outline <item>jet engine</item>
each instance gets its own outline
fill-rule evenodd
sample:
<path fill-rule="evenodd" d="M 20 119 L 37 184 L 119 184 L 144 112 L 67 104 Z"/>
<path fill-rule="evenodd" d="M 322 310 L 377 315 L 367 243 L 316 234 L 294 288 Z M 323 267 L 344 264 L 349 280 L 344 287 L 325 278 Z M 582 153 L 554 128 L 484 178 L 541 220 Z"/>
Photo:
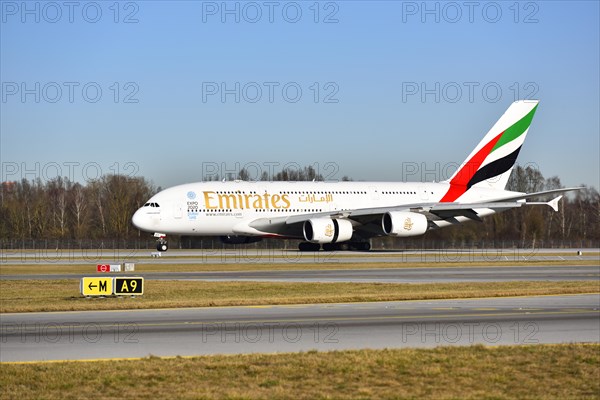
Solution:
<path fill-rule="evenodd" d="M 382 220 L 382 229 L 386 235 L 403 237 L 418 236 L 423 234 L 427 231 L 428 225 L 427 219 L 424 215 L 412 212 L 391 211 L 383 215 Z"/>
<path fill-rule="evenodd" d="M 316 218 L 305 221 L 303 227 L 303 233 L 306 241 L 314 243 L 333 243 L 346 241 L 351 239 L 353 232 L 353 228 L 352 224 L 348 219 L 344 219 Z"/>

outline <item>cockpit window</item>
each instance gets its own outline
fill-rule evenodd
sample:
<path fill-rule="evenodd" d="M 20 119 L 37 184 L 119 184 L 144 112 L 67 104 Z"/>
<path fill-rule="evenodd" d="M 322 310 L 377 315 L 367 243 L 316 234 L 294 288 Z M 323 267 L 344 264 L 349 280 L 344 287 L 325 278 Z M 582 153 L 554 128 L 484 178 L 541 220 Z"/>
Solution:
<path fill-rule="evenodd" d="M 146 203 L 146 205 L 145 203 L 143 207 L 147 207 L 150 206 L 150 203 Z"/>

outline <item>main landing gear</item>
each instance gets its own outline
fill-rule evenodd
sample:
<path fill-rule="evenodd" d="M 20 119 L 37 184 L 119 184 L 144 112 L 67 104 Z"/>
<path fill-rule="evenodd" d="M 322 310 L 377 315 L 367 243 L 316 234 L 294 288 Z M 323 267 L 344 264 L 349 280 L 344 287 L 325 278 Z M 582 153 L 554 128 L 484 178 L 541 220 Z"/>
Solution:
<path fill-rule="evenodd" d="M 332 243 L 326 243 L 322 245 L 324 251 L 341 251 L 345 250 L 364 251 L 368 251 L 372 248 L 370 242 L 366 241 L 361 241 L 359 242 L 354 242 Z M 315 252 L 320 250 L 321 245 L 317 243 L 305 242 L 301 242 L 298 247 L 301 252 L 307 251 Z"/>
<path fill-rule="evenodd" d="M 320 250 L 321 245 L 317 243 L 304 242 L 300 242 L 298 248 L 299 246 L 299 251 L 304 252 L 306 251 L 315 252 Z"/>
<path fill-rule="evenodd" d="M 367 241 L 362 241 L 360 242 L 351 242 L 348 244 L 351 250 L 363 251 L 367 251 L 371 250 L 371 243 Z"/>

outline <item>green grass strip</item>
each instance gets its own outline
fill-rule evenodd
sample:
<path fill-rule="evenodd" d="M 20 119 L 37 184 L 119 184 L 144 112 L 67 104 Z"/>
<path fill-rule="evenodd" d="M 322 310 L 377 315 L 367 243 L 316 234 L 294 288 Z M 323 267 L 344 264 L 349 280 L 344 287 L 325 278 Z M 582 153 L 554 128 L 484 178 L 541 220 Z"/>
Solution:
<path fill-rule="evenodd" d="M 600 344 L 568 344 L 564 345 L 442 347 L 430 349 L 371 350 L 285 354 L 267 354 L 178 358 L 148 358 L 137 360 L 16 364 L 2 363 L 0 370 L 0 386 L 2 399 L 42 398 L 51 399 L 147 398 L 284 399 L 366 398 L 459 399 L 485 398 L 494 399 L 534 398 L 539 399 L 597 399 L 600 392 Z"/>
<path fill-rule="evenodd" d="M 302 283 L 280 282 L 215 282 L 193 281 L 159 281 L 145 280 L 144 296 L 117 298 L 85 298 L 79 294 L 79 280 L 9 280 L 0 282 L 0 313 L 19 312 L 136 309 L 251 305 L 325 303 L 411 300 L 465 298 L 598 293 L 600 289 L 599 283 L 594 281 L 558 281 L 470 282 L 423 284 L 372 283 Z"/>

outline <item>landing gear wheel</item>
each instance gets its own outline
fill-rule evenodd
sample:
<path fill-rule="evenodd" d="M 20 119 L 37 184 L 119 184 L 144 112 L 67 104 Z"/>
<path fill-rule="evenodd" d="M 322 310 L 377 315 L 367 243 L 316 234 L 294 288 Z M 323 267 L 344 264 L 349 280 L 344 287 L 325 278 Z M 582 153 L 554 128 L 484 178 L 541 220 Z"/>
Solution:
<path fill-rule="evenodd" d="M 363 242 L 359 244 L 359 249 L 363 251 L 367 251 L 371 250 L 371 246 L 370 242 Z"/>
<path fill-rule="evenodd" d="M 298 247 L 300 252 L 307 251 L 311 251 L 315 252 L 320 250 L 320 244 L 316 243 L 305 242 L 301 242 Z"/>
<path fill-rule="evenodd" d="M 168 250 L 168 242 L 165 240 L 161 240 L 157 242 L 156 249 L 160 252 L 164 252 Z"/>
<path fill-rule="evenodd" d="M 337 250 L 337 248 L 336 244 L 332 243 L 326 243 L 322 245 L 324 251 L 328 251 L 328 252 Z"/>
<path fill-rule="evenodd" d="M 371 245 L 370 242 L 352 242 L 351 244 L 350 242 L 350 247 L 352 250 L 361 251 L 368 251 L 371 249 Z"/>
<path fill-rule="evenodd" d="M 323 250 L 326 251 L 343 251 L 348 249 L 350 244 L 346 243 L 325 243 L 327 244 L 323 244 Z"/>

